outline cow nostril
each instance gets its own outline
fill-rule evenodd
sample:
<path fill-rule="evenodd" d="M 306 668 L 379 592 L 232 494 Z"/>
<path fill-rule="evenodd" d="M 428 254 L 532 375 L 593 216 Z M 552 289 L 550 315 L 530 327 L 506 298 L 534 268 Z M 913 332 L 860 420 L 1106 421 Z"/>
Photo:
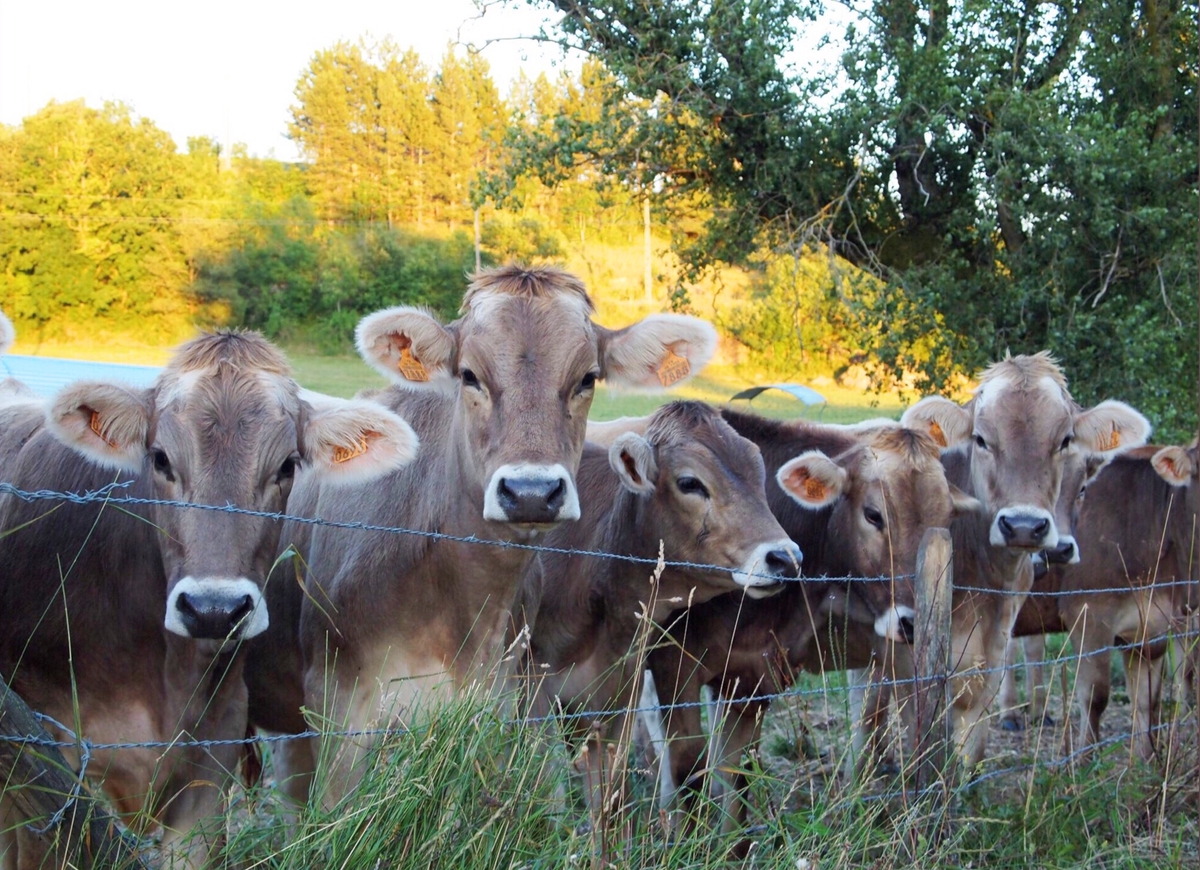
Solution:
<path fill-rule="evenodd" d="M 912 643 L 915 638 L 915 626 L 913 617 L 905 615 L 899 618 L 899 627 L 904 640 L 908 643 Z"/>
<path fill-rule="evenodd" d="M 185 593 L 179 595 L 176 602 L 176 608 L 182 615 L 192 617 L 199 617 L 199 612 L 193 604 L 189 596 Z"/>
<path fill-rule="evenodd" d="M 250 595 L 244 595 L 237 607 L 231 612 L 230 617 L 231 624 L 236 626 L 239 623 L 253 611 L 254 603 Z"/>
<path fill-rule="evenodd" d="M 799 563 L 793 554 L 784 549 L 776 549 L 768 552 L 765 557 L 765 566 L 769 575 L 780 577 L 794 577 L 798 575 Z"/>
<path fill-rule="evenodd" d="M 1000 516 L 998 519 L 998 526 L 1001 532 L 1006 539 L 1012 538 L 1015 534 L 1015 530 L 1007 516 Z"/>
<path fill-rule="evenodd" d="M 1044 518 L 1032 525 L 1032 533 L 1036 541 L 1046 537 L 1050 528 L 1050 521 Z"/>
<path fill-rule="evenodd" d="M 547 497 L 547 506 L 552 510 L 556 511 L 561 508 L 565 500 L 566 494 L 566 488 L 565 481 L 559 477 L 556 484 Z"/>

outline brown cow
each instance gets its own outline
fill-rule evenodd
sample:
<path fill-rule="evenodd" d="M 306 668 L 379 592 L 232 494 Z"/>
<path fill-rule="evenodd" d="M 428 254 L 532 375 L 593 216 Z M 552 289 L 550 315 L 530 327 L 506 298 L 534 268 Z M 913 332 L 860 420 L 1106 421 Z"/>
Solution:
<path fill-rule="evenodd" d="M 702 320 L 674 315 L 655 315 L 622 330 L 609 330 L 591 321 L 592 305 L 580 280 L 556 268 L 508 266 L 479 272 L 467 290 L 460 319 L 447 326 L 420 310 L 399 307 L 370 315 L 358 326 L 358 347 L 365 358 L 397 383 L 373 398 L 409 419 L 425 446 L 414 463 L 363 494 L 301 484 L 294 495 L 305 512 L 332 520 L 356 520 L 500 542 L 537 543 L 559 522 L 576 520 L 582 511 L 573 475 L 582 451 L 587 415 L 598 379 L 631 386 L 661 388 L 701 369 L 715 349 L 715 330 Z M 342 728 L 361 730 L 411 721 L 418 705 L 476 685 L 498 690 L 510 665 L 501 662 L 514 631 L 512 614 L 522 575 L 532 554 L 527 550 L 377 532 L 286 526 L 283 541 L 303 554 L 307 593 L 302 598 L 293 584 L 273 586 L 271 593 L 292 598 L 278 605 L 290 618 L 277 622 L 250 670 L 253 721 L 264 729 L 294 733 L 305 728 L 301 704 Z M 358 782 L 361 751 L 373 741 L 329 737 L 333 765 L 324 796 L 331 803 Z M 314 755 L 292 744 L 295 798 L 305 795 Z"/>
<path fill-rule="evenodd" d="M 704 744 L 698 706 L 701 685 L 711 685 L 726 703 L 710 768 L 727 775 L 740 768 L 743 751 L 757 741 L 770 701 L 762 696 L 786 690 L 799 670 L 844 669 L 870 663 L 877 635 L 903 641 L 912 638 L 912 581 L 828 583 L 821 577 L 897 577 L 914 572 L 920 542 L 926 527 L 948 525 L 955 512 L 972 509 L 975 501 L 947 485 L 936 444 L 922 433 L 901 428 L 892 420 L 851 427 L 767 420 L 754 415 L 724 411 L 733 428 L 759 446 L 773 481 L 768 487 L 770 505 L 786 531 L 804 549 L 806 582 L 788 585 L 782 594 L 768 602 L 743 601 L 726 596 L 677 615 L 670 625 L 676 644 L 660 646 L 649 656 L 654 685 L 662 702 L 680 706 L 667 709 L 662 727 L 648 716 L 651 734 L 667 742 L 667 752 L 660 752 L 661 799 L 668 804 L 681 784 L 692 797 L 702 785 Z M 734 776 L 737 787 L 726 789 L 725 828 L 732 830 L 742 821 L 741 776 Z M 848 631 L 847 620 L 865 627 L 865 632 Z"/>
<path fill-rule="evenodd" d="M 270 619 L 261 590 L 277 552 L 280 523 L 271 519 L 216 511 L 153 506 L 27 502 L 8 495 L 0 500 L 0 673 L 33 707 L 75 728 L 91 742 L 148 742 L 235 739 L 246 736 L 246 701 L 240 641 L 264 631 Z M 301 394 L 281 353 L 256 333 L 222 332 L 185 343 L 149 389 L 132 389 L 101 382 L 78 382 L 63 389 L 49 405 L 47 420 L 0 469 L 0 477 L 25 490 L 91 491 L 118 480 L 132 483 L 114 494 L 276 512 L 285 510 L 294 475 L 331 482 L 363 482 L 401 466 L 416 454 L 416 436 L 403 420 L 378 405 Z M 194 867 L 205 862 L 219 838 L 221 808 L 242 750 L 238 746 L 93 750 L 87 767 L 125 817 L 162 824 L 165 854 Z M 21 824 L 0 843 L 10 865 L 39 866 L 47 845 Z M 51 728 L 59 739 L 72 739 L 59 728 Z"/>
<path fill-rule="evenodd" d="M 1089 485 L 1079 513 L 1077 532 L 1080 554 L 1077 564 L 1056 566 L 1034 586 L 1036 591 L 1059 594 L 1031 598 L 1022 609 L 1013 632 L 1014 636 L 1069 630 L 1077 654 L 1083 656 L 1077 669 L 1075 694 L 1080 716 L 1078 738 L 1081 747 L 1098 741 L 1100 720 L 1109 700 L 1111 644 L 1121 644 L 1133 712 L 1133 743 L 1140 757 L 1148 759 L 1155 755 L 1164 658 L 1170 643 L 1166 635 L 1187 624 L 1187 614 L 1197 604 L 1195 581 L 1197 522 L 1200 492 L 1196 446 L 1184 447 L 1141 447 L 1113 458 Z M 1100 592 L 1096 590 L 1128 588 L 1127 592 Z"/>
<path fill-rule="evenodd" d="M 643 436 L 630 431 L 615 438 L 608 449 L 588 444 L 579 468 L 580 489 L 589 496 L 582 521 L 549 534 L 547 545 L 655 559 L 661 547 L 666 560 L 720 566 L 721 571 L 667 567 L 654 587 L 646 582 L 653 567 L 626 561 L 574 555 L 541 554 L 527 576 L 525 597 L 535 611 L 529 658 L 537 699 L 534 710 L 543 715 L 560 708 L 575 718 L 582 711 L 600 711 L 594 716 L 569 719 L 567 727 L 587 776 L 589 807 L 600 814 L 602 788 L 612 781 L 610 740 L 623 732 L 626 712 L 639 695 L 645 645 L 656 641 L 651 622 L 659 623 L 683 604 L 699 605 L 717 595 L 738 589 L 753 601 L 781 591 L 781 581 L 798 577 L 801 554 L 772 514 L 764 491 L 764 461 L 753 443 L 737 435 L 714 409 L 694 401 L 666 404 L 648 419 Z"/>
<path fill-rule="evenodd" d="M 953 659 L 956 663 L 954 728 L 962 759 L 973 768 L 985 755 L 987 721 L 983 716 L 998 692 L 1007 642 L 1016 615 L 1033 581 L 1032 552 L 1057 547 L 1060 535 L 1054 516 L 1065 465 L 1073 452 L 1102 453 L 1145 441 L 1150 427 L 1144 418 L 1126 404 L 1108 401 L 1084 411 L 1071 399 L 1063 374 L 1047 352 L 1029 356 L 1008 357 L 986 369 L 971 401 L 964 407 L 940 398 L 926 398 L 904 412 L 902 424 L 926 430 L 948 447 L 942 458 L 950 481 L 978 499 L 981 507 L 951 524 L 954 557 Z"/>
<path fill-rule="evenodd" d="M 1042 725 L 1053 725 L 1047 706 L 1048 692 L 1041 663 L 1044 657 L 1044 633 L 1025 635 L 1026 628 L 1018 631 L 1018 627 L 1028 624 L 1033 612 L 1056 611 L 1055 603 L 1038 594 L 1043 591 L 1039 582 L 1054 565 L 1073 565 L 1079 562 L 1079 549 L 1074 536 L 1086 488 L 1108 461 L 1108 456 L 1076 454 L 1066 463 L 1055 517 L 1060 533 L 1058 546 L 1051 551 L 1041 551 L 1032 557 L 1035 578 L 1032 596 L 1027 599 L 1018 615 L 1013 637 L 1008 642 L 1005 669 L 998 699 L 1002 730 L 1021 731 L 1025 725 L 1015 678 L 1018 665 L 1017 654 L 1022 651 L 1026 667 L 1027 704 L 1030 721 Z M 1056 617 L 1047 617 L 1050 625 L 1057 622 Z M 1061 534 L 1064 529 L 1070 530 L 1070 534 Z"/>

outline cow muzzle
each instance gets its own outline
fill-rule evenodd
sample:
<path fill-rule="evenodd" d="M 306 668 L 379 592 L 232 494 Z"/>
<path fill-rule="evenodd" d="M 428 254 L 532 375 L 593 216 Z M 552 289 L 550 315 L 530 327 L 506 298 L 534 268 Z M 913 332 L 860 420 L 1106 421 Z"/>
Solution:
<path fill-rule="evenodd" d="M 577 491 L 572 477 L 561 464 L 541 465 L 519 464 L 501 466 L 493 475 L 485 492 L 483 518 L 487 520 L 522 526 L 546 526 L 579 519 L 580 509 Z"/>
<path fill-rule="evenodd" d="M 1059 537 L 1057 546 L 1044 551 L 1045 561 L 1051 564 L 1077 564 L 1080 560 L 1079 550 L 1074 537 L 1070 535 L 1063 535 Z"/>
<path fill-rule="evenodd" d="M 1046 510 L 1030 506 L 1019 506 L 1000 510 L 997 514 L 990 531 L 989 539 L 992 546 L 1023 550 L 1049 550 L 1058 546 L 1059 536 L 1053 516 Z"/>
<path fill-rule="evenodd" d="M 784 582 L 798 578 L 803 558 L 800 548 L 790 539 L 759 545 L 742 567 L 732 572 L 733 581 L 743 588 L 749 597 L 758 599 L 768 597 L 782 591 Z"/>
<path fill-rule="evenodd" d="M 164 625 L 167 630 L 184 637 L 195 639 L 248 639 L 265 631 L 269 623 L 267 604 L 258 587 L 253 581 L 243 578 L 194 578 L 189 576 L 181 579 L 168 596 Z"/>
<path fill-rule="evenodd" d="M 915 636 L 915 613 L 912 608 L 901 605 L 897 605 L 890 608 L 875 620 L 874 627 L 876 634 L 883 638 L 899 643 L 911 644 Z"/>

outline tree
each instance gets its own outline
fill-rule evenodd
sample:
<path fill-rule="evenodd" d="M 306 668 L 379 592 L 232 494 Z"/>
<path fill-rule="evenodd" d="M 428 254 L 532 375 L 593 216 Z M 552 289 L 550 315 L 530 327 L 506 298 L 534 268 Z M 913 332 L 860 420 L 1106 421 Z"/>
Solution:
<path fill-rule="evenodd" d="M 1116 395 L 1139 404 L 1170 437 L 1184 437 L 1194 424 L 1196 386 L 1195 221 L 1197 195 L 1195 1 L 1087 3 L 873 0 L 858 5 L 840 70 L 798 75 L 780 61 L 815 12 L 798 0 L 716 0 L 712 3 L 553 0 L 564 15 L 557 38 L 602 60 L 613 80 L 605 123 L 563 127 L 541 153 L 582 148 L 633 184 L 653 173 L 666 201 L 702 201 L 711 214 L 704 232 L 676 247 L 693 266 L 743 261 L 763 243 L 780 248 L 827 247 L 888 289 L 845 296 L 881 373 L 920 372 L 924 389 L 937 389 L 956 370 L 970 371 L 1002 353 L 1052 348 L 1061 356 L 1081 401 Z M 647 105 L 633 130 L 621 117 L 622 106 Z"/>

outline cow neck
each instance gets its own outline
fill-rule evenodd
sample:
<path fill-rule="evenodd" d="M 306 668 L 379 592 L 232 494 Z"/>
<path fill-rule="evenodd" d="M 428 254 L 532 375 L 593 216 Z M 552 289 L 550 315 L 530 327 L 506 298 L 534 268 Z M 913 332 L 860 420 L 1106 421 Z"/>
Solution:
<path fill-rule="evenodd" d="M 215 719 L 222 715 L 227 705 L 245 697 L 245 687 L 242 675 L 245 658 L 243 644 L 218 646 L 215 642 L 192 640 L 164 630 L 165 650 L 163 673 L 163 692 L 170 702 L 166 709 L 179 712 L 179 722 L 163 721 L 169 732 L 173 728 L 192 730 L 203 719 Z"/>

